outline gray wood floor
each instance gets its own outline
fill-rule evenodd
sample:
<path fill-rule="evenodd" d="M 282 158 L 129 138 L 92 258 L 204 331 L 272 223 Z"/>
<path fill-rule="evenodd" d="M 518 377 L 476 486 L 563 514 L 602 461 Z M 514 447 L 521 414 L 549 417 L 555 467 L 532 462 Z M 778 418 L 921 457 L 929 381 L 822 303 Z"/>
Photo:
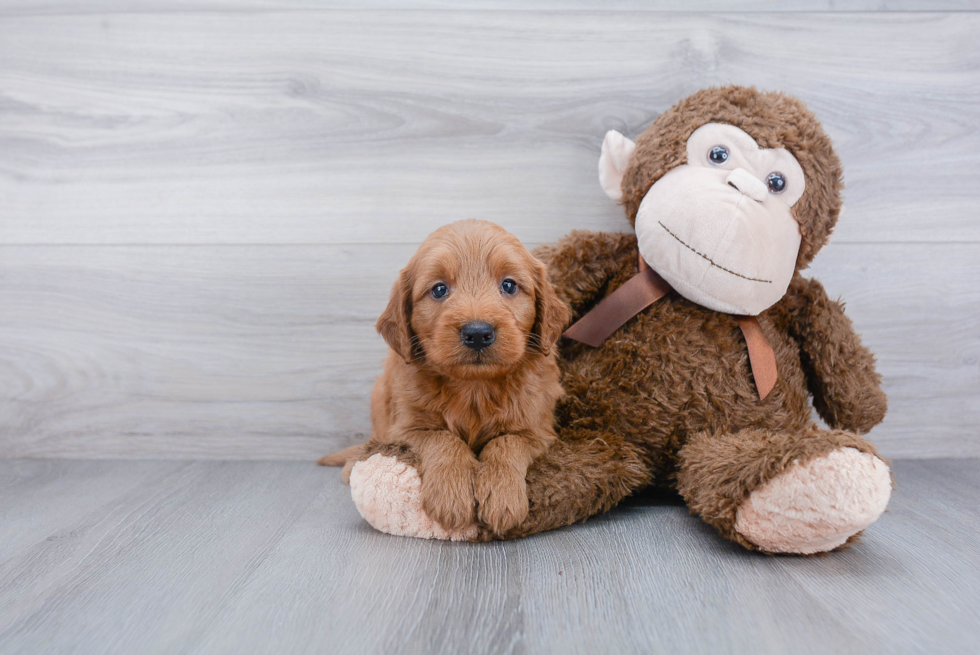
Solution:
<path fill-rule="evenodd" d="M 360 520 L 336 471 L 298 462 L 223 462 L 0 460 L 0 653 L 316 653 L 571 653 L 972 653 L 980 642 L 980 460 L 901 460 L 894 465 L 897 487 L 889 512 L 869 530 L 858 548 L 817 558 L 768 557 L 749 553 L 720 540 L 673 498 L 644 496 L 590 522 L 517 542 L 476 545 L 421 541 L 378 534 Z"/>

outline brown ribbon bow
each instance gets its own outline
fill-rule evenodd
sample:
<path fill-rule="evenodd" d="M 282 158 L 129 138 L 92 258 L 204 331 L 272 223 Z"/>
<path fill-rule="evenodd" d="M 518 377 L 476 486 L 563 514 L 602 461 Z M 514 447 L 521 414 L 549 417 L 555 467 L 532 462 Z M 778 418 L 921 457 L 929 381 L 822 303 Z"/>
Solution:
<path fill-rule="evenodd" d="M 672 289 L 666 281 L 648 266 L 641 256 L 639 262 L 640 272 L 604 299 L 564 332 L 564 336 L 597 348 L 614 332 L 630 319 L 669 293 Z M 750 365 L 760 398 L 764 399 L 774 387 L 778 376 L 774 352 L 755 316 L 734 316 L 735 320 L 742 332 L 747 345 Z"/>

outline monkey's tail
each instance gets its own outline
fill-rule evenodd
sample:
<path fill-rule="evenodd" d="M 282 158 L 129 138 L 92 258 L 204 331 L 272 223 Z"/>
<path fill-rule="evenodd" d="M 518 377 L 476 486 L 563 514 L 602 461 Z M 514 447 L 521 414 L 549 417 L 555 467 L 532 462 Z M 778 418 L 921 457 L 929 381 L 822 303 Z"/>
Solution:
<path fill-rule="evenodd" d="M 318 460 L 318 464 L 325 466 L 344 466 L 348 460 L 356 458 L 362 454 L 366 444 L 357 444 L 327 455 Z"/>

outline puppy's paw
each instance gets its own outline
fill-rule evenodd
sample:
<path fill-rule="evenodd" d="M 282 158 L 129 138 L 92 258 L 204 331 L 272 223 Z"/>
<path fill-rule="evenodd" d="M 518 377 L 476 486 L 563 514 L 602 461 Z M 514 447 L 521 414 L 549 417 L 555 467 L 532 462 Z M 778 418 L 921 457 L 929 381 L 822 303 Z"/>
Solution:
<path fill-rule="evenodd" d="M 511 468 L 503 468 L 485 462 L 476 474 L 474 486 L 480 521 L 498 535 L 505 533 L 521 524 L 528 517 L 529 507 L 525 477 L 516 472 Z"/>
<path fill-rule="evenodd" d="M 421 493 L 422 506 L 425 512 L 447 530 L 455 531 L 470 525 L 475 522 L 475 503 L 473 489 L 473 466 L 449 466 L 428 469 L 423 475 Z"/>

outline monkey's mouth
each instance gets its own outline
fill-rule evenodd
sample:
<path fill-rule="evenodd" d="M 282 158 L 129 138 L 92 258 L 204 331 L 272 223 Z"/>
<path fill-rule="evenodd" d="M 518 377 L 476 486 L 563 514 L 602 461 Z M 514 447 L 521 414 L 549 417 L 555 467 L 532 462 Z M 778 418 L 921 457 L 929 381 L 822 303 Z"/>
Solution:
<path fill-rule="evenodd" d="M 711 266 L 737 277 L 750 281 L 769 284 L 773 284 L 771 280 L 754 278 L 738 273 L 716 263 L 709 257 L 685 242 L 660 221 L 657 223 L 672 237 L 679 243 L 692 252 L 707 261 Z"/>

